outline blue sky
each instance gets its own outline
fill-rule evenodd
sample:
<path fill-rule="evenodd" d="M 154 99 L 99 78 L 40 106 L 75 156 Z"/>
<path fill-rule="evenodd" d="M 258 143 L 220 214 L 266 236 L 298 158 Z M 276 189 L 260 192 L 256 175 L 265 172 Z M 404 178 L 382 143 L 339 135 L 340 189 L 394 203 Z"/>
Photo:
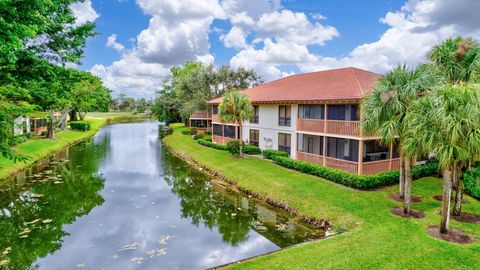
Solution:
<path fill-rule="evenodd" d="M 79 22 L 92 21 L 96 22 L 98 35 L 88 41 L 84 59 L 80 69 L 88 70 L 102 78 L 106 85 L 117 93 L 123 92 L 136 97 L 144 96 L 150 97 L 160 89 L 160 82 L 167 75 L 170 67 L 191 60 L 198 60 L 218 66 L 228 64 L 234 67 L 252 68 L 268 81 L 292 74 L 346 66 L 354 66 L 376 72 L 383 73 L 398 63 L 406 63 L 413 66 L 425 60 L 425 55 L 429 47 L 448 37 L 464 34 L 479 39 L 478 13 L 480 15 L 480 4 L 473 0 L 413 0 L 369 1 L 257 0 L 87 0 L 73 8 Z"/>

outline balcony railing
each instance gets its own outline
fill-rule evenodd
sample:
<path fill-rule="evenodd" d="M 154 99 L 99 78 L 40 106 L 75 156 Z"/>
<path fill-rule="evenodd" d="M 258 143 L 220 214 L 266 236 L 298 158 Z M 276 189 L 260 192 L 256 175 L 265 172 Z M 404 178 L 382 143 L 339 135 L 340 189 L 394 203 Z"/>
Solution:
<path fill-rule="evenodd" d="M 306 119 L 299 118 L 298 120 L 297 118 L 297 130 L 300 131 L 314 132 L 321 133 L 325 133 L 325 122 L 324 120 Z"/>
<path fill-rule="evenodd" d="M 338 169 L 346 171 L 352 173 L 357 174 L 358 172 L 358 164 L 359 163 L 350 161 L 337 159 L 328 157 L 326 157 L 326 166 L 329 167 Z"/>
<path fill-rule="evenodd" d="M 331 120 L 327 120 L 327 128 L 326 133 L 329 134 L 343 135 L 350 136 L 360 136 L 359 123 L 359 121 L 347 121 Z"/>
<path fill-rule="evenodd" d="M 389 160 L 391 159 L 387 159 L 385 160 L 374 161 L 368 162 L 364 162 L 362 165 L 362 174 L 368 175 L 369 174 L 373 174 L 386 171 L 399 169 L 399 159 L 395 159 Z"/>
<path fill-rule="evenodd" d="M 211 117 L 211 113 L 209 112 L 197 111 L 199 112 L 193 112 L 190 116 L 190 118 L 205 119 L 210 119 Z"/>
<path fill-rule="evenodd" d="M 323 156 L 309 153 L 298 151 L 297 150 L 296 156 L 298 160 L 300 160 L 312 163 L 323 165 Z"/>

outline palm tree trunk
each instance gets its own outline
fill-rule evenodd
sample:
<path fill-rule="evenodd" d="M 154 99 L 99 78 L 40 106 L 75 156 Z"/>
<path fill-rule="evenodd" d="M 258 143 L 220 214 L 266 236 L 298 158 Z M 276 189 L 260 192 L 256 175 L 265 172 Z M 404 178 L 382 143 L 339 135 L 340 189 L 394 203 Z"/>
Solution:
<path fill-rule="evenodd" d="M 452 173 L 449 168 L 445 168 L 443 172 L 443 191 L 442 208 L 442 212 L 440 228 L 440 233 L 444 234 L 448 234 L 450 215 L 450 202 L 451 198 L 452 182 Z"/>
<path fill-rule="evenodd" d="M 455 169 L 455 175 L 457 184 L 455 188 L 456 191 L 455 198 L 453 213 L 452 214 L 456 216 L 458 216 L 461 214 L 464 184 L 462 178 L 462 167 L 464 166 L 457 165 Z"/>
<path fill-rule="evenodd" d="M 453 163 L 452 180 L 452 187 L 453 189 L 457 189 L 458 183 L 458 178 L 459 180 L 458 173 L 458 166 L 459 166 L 457 162 L 455 162 Z"/>
<path fill-rule="evenodd" d="M 404 197 L 404 214 L 408 215 L 410 214 L 411 206 L 412 185 L 412 178 L 411 165 L 411 161 L 410 157 L 405 159 L 404 168 Z"/>
<path fill-rule="evenodd" d="M 239 121 L 239 143 L 240 141 L 239 150 L 240 157 L 243 157 L 243 146 L 242 129 L 242 123 L 243 122 Z"/>
<path fill-rule="evenodd" d="M 402 152 L 400 152 L 400 158 L 399 183 L 399 194 L 400 198 L 404 199 L 405 189 L 405 161 L 404 156 Z"/>

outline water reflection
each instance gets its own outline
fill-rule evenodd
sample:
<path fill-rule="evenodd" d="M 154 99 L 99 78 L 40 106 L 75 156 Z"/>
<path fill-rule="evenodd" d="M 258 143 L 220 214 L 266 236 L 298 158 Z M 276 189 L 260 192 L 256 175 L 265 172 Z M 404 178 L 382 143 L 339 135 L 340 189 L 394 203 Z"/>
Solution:
<path fill-rule="evenodd" d="M 50 164 L 39 165 L 24 175 L 18 176 L 14 183 L 4 187 L 0 197 L 0 229 L 4 234 L 0 241 L 0 261 L 9 260 L 8 269 L 200 269 L 276 250 L 280 248 L 321 236 L 322 232 L 316 231 L 297 223 L 286 215 L 272 210 L 213 182 L 206 176 L 164 150 L 158 139 L 158 125 L 154 123 L 118 124 L 106 127 L 91 140 L 73 147 L 61 155 L 54 158 Z M 5 256 L 2 251 L 9 251 Z"/>

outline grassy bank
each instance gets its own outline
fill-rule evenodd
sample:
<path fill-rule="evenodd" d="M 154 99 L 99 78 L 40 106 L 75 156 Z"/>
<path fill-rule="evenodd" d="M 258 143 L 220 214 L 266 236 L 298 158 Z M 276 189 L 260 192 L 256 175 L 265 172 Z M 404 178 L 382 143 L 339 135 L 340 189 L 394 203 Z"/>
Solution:
<path fill-rule="evenodd" d="M 0 181 L 1 181 L 18 171 L 29 166 L 35 162 L 44 158 L 58 151 L 63 148 L 76 142 L 80 141 L 93 135 L 98 131 L 100 127 L 106 123 L 108 119 L 114 120 L 143 118 L 143 115 L 133 115 L 130 113 L 89 113 L 86 120 L 90 121 L 92 124 L 92 128 L 90 131 L 84 132 L 69 131 L 56 133 L 57 140 L 49 140 L 42 138 L 35 138 L 15 146 L 16 152 L 29 156 L 31 158 L 26 163 L 20 162 L 15 163 L 12 161 L 2 157 L 0 157 Z"/>
<path fill-rule="evenodd" d="M 441 203 L 433 199 L 434 195 L 441 194 L 442 187 L 440 179 L 429 177 L 414 181 L 413 194 L 421 196 L 423 202 L 414 204 L 414 208 L 426 212 L 427 218 L 418 220 L 401 218 L 391 214 L 391 208 L 402 204 L 388 200 L 387 195 L 396 191 L 399 187 L 395 186 L 375 191 L 359 191 L 341 186 L 314 176 L 307 175 L 274 165 L 270 161 L 251 157 L 243 159 L 234 158 L 228 152 L 201 146 L 189 136 L 179 134 L 182 126 L 175 125 L 173 134 L 164 139 L 165 143 L 177 152 L 187 155 L 199 163 L 216 171 L 245 188 L 287 203 L 298 210 L 302 214 L 321 219 L 329 219 L 335 226 L 347 229 L 347 233 L 331 238 L 282 251 L 232 266 L 241 269 L 358 269 L 446 269 L 476 269 L 480 263 L 480 224 L 468 224 L 452 221 L 450 226 L 475 236 L 476 240 L 472 244 L 458 245 L 438 240 L 429 236 L 426 232 L 428 226 L 438 224 L 440 219 L 436 212 L 440 209 Z M 469 203 L 464 206 L 465 211 L 480 214 L 480 202 L 470 197 L 465 196 Z"/>

